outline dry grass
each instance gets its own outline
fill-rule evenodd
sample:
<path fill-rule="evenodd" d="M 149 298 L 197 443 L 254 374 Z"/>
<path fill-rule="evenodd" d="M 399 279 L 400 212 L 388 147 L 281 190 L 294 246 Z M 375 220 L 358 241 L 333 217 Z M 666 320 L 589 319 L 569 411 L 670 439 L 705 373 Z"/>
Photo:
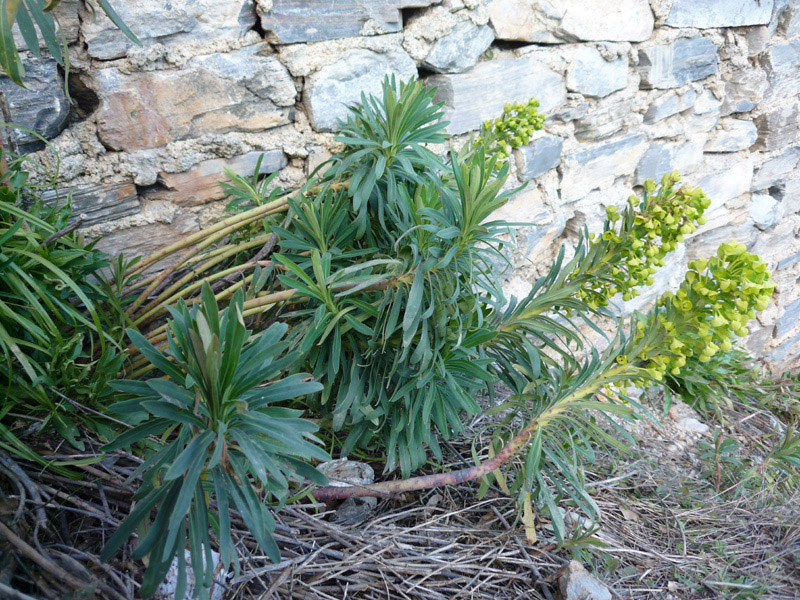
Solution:
<path fill-rule="evenodd" d="M 586 544 L 586 533 L 575 531 L 576 543 L 557 550 L 547 518 L 538 519 L 539 543 L 529 545 L 518 522 L 514 503 L 494 489 L 480 502 L 469 485 L 382 500 L 374 507 L 342 507 L 296 502 L 279 513 L 276 537 L 282 550 L 282 563 L 272 565 L 239 520 L 236 533 L 243 566 L 241 573 L 227 581 L 227 598 L 266 600 L 270 598 L 325 599 L 554 599 L 556 571 L 575 555 L 624 598 L 651 599 L 739 598 L 800 599 L 800 491 L 778 489 L 755 479 L 717 491 L 719 479 L 702 450 L 703 438 L 685 438 L 676 452 L 672 444 L 680 435 L 668 417 L 658 425 L 643 424 L 634 431 L 642 443 L 627 461 L 605 455 L 590 474 L 594 496 L 604 515 L 599 529 L 589 537 L 601 547 Z M 0 597 L 12 599 L 86 597 L 120 600 L 134 599 L 144 565 L 130 560 L 130 545 L 108 566 L 96 559 L 106 538 L 129 510 L 132 490 L 121 483 L 138 460 L 119 452 L 94 465 L 79 467 L 83 480 L 60 477 L 4 456 L 0 465 L 0 545 Z M 735 406 L 727 412 L 724 434 L 737 438 L 744 454 L 760 457 L 781 426 L 771 412 Z M 448 446 L 450 466 L 457 467 L 470 458 L 470 438 L 466 437 Z M 56 459 L 76 458 L 53 448 L 40 446 L 40 452 Z"/>

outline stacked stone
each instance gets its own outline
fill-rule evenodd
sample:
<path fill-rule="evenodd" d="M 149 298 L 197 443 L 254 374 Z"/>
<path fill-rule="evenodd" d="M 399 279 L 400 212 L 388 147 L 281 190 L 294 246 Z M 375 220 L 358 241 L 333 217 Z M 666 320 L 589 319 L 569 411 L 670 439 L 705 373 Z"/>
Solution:
<path fill-rule="evenodd" d="M 712 253 L 719 243 L 735 238 L 769 262 L 778 286 L 774 304 L 762 313 L 747 342 L 751 350 L 780 367 L 800 357 L 800 144 L 798 140 L 798 96 L 800 92 L 800 0 L 382 0 L 313 1 L 307 0 L 116 0 L 114 6 L 144 44 L 140 49 L 129 42 L 102 14 L 94 18 L 74 0 L 58 6 L 71 43 L 73 105 L 70 109 L 54 62 L 26 57 L 36 78 L 29 91 L 1 84 L 8 117 L 51 138 L 61 157 L 61 179 L 92 216 L 87 234 L 104 236 L 102 247 L 133 254 L 155 249 L 218 218 L 224 205 L 220 181 L 225 167 L 250 176 L 262 152 L 261 173 L 278 172 L 277 182 L 294 187 L 337 147 L 331 133 L 363 93 L 376 93 L 385 74 L 404 79 L 420 75 L 437 92 L 456 143 L 502 112 L 505 103 L 537 97 L 548 119 L 544 130 L 512 156 L 513 185 L 528 184 L 501 212 L 509 220 L 531 222 L 517 235 L 516 272 L 508 273 L 509 289 L 523 294 L 539 265 L 547 264 L 561 241 L 584 226 L 598 231 L 607 205 L 622 205 L 633 187 L 677 169 L 688 184 L 701 186 L 711 199 L 707 225 L 690 237 L 651 289 L 632 309 L 682 280 L 686 261 Z M 19 136 L 11 140 L 22 151 L 36 150 L 35 140 Z M 35 157 L 49 165 L 55 164 L 45 150 Z"/>

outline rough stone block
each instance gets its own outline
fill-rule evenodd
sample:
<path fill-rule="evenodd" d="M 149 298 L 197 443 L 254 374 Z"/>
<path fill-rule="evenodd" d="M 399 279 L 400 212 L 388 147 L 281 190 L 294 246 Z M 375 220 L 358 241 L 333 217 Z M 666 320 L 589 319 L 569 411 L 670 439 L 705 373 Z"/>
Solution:
<path fill-rule="evenodd" d="M 710 213 L 722 208 L 725 203 L 733 199 L 748 193 L 751 187 L 754 168 L 754 159 L 750 157 L 744 159 L 737 156 L 721 154 L 717 155 L 706 155 L 703 171 L 710 173 L 697 182 L 697 186 L 703 190 L 711 201 L 708 211 Z"/>
<path fill-rule="evenodd" d="M 158 181 L 164 189 L 148 194 L 150 200 L 166 200 L 182 206 L 196 206 L 226 197 L 220 182 L 227 181 L 224 169 L 229 168 L 241 176 L 250 177 L 254 174 L 259 157 L 263 154 L 264 158 L 260 166 L 259 174 L 267 174 L 275 172 L 287 165 L 288 161 L 282 150 L 274 149 L 263 152 L 254 151 L 229 159 L 212 159 L 201 162 L 188 171 L 181 173 L 159 173 Z"/>
<path fill-rule="evenodd" d="M 337 129 L 340 121 L 346 121 L 349 114 L 348 106 L 361 104 L 361 93 L 380 95 L 381 85 L 387 75 L 392 75 L 404 82 L 418 75 L 415 63 L 404 50 L 396 50 L 382 54 L 366 50 L 352 50 L 339 61 L 323 68 L 307 79 L 304 100 L 312 126 L 319 131 L 329 131 Z"/>
<path fill-rule="evenodd" d="M 441 0 L 329 0 L 272 0 L 267 3 L 258 2 L 262 28 L 267 32 L 269 41 L 280 44 L 302 42 L 311 42 L 364 35 L 368 33 L 388 33 L 402 30 L 403 23 L 400 8 L 426 7 Z"/>
<path fill-rule="evenodd" d="M 652 144 L 642 157 L 636 169 L 634 181 L 635 185 L 642 185 L 646 179 L 650 178 L 658 182 L 666 174 L 677 170 L 683 175 L 696 169 L 702 160 L 703 154 L 703 144 L 699 142 L 671 142 L 667 143 Z"/>
<path fill-rule="evenodd" d="M 796 366 L 788 361 L 792 361 L 799 356 L 800 356 L 800 332 L 787 341 L 781 344 L 764 357 L 771 363 L 781 363 L 788 362 L 787 366 Z"/>
<path fill-rule="evenodd" d="M 784 217 L 784 208 L 782 204 L 770 195 L 764 194 L 752 194 L 751 198 L 750 217 L 756 226 L 761 230 L 767 230 L 776 225 Z"/>
<path fill-rule="evenodd" d="M 798 104 L 796 100 L 791 100 L 771 107 L 755 120 L 758 130 L 758 136 L 756 148 L 771 151 L 779 150 L 795 144 L 798 140 Z"/>
<path fill-rule="evenodd" d="M 241 37 L 254 26 L 256 18 L 254 0 L 229 0 L 222 2 L 211 0 L 116 0 L 113 5 L 118 14 L 145 46 L 157 43 L 207 43 L 219 39 Z M 125 55 L 129 49 L 136 47 L 110 20 L 102 10 L 96 10 L 96 17 L 92 16 L 91 11 L 85 10 L 81 29 L 89 53 L 92 57 L 104 60 L 119 58 Z"/>
<path fill-rule="evenodd" d="M 5 105 L 4 120 L 31 129 L 46 139 L 54 138 L 65 128 L 70 108 L 64 92 L 64 83 L 58 72 L 56 62 L 48 58 L 39 58 L 23 55 L 22 61 L 26 75 L 24 79 L 27 88 L 20 87 L 4 76 L 0 78 L 0 94 Z M 10 139 L 18 153 L 26 153 L 38 150 L 46 146 L 38 138 L 20 129 L 8 128 Z"/>
<path fill-rule="evenodd" d="M 750 248 L 756 240 L 758 232 L 749 218 L 749 209 L 743 209 L 738 211 L 724 214 L 715 219 L 709 218 L 708 223 L 696 234 L 687 240 L 687 256 L 689 260 L 708 257 L 716 254 L 718 247 L 723 243 L 735 240 Z"/>
<path fill-rule="evenodd" d="M 651 124 L 687 110 L 693 106 L 697 99 L 698 95 L 694 90 L 690 89 L 682 94 L 671 92 L 666 93 L 655 99 L 648 108 L 644 116 L 644 123 Z"/>
<path fill-rule="evenodd" d="M 577 51 L 567 70 L 566 85 L 568 90 L 592 97 L 604 97 L 627 86 L 628 62 L 626 57 L 622 57 L 613 61 L 606 61 L 598 50 L 590 47 L 582 46 Z"/>
<path fill-rule="evenodd" d="M 519 178 L 524 181 L 533 179 L 556 167 L 560 162 L 563 140 L 556 136 L 547 135 L 533 141 L 528 145 L 519 149 L 515 153 Z"/>
<path fill-rule="evenodd" d="M 782 154 L 763 163 L 754 176 L 752 190 L 755 191 L 767 189 L 782 181 L 790 173 L 795 169 L 800 159 L 800 147 L 795 146 L 787 149 Z"/>
<path fill-rule="evenodd" d="M 711 133 L 705 147 L 705 152 L 715 153 L 734 152 L 750 148 L 755 142 L 758 136 L 758 131 L 756 125 L 750 121 L 734 120 L 729 119 L 722 122 L 718 128 Z"/>
<path fill-rule="evenodd" d="M 653 32 L 654 18 L 647 0 L 619 0 L 612 6 L 602 0 L 495 0 L 488 5 L 489 16 L 499 39 L 543 43 L 556 43 L 568 41 L 622 41 L 641 42 L 649 39 Z"/>
<path fill-rule="evenodd" d="M 489 47 L 494 40 L 494 32 L 488 25 L 478 26 L 470 21 L 460 23 L 448 34 L 436 41 L 423 62 L 424 66 L 438 73 L 460 73 L 472 68 L 480 57 Z"/>
<path fill-rule="evenodd" d="M 633 112 L 633 99 L 626 99 L 619 102 L 600 108 L 581 117 L 575 121 L 574 134 L 579 141 L 586 141 L 597 140 L 608 137 L 622 130 L 627 125 L 631 125 L 629 121 L 640 117 Z"/>
<path fill-rule="evenodd" d="M 674 0 L 665 24 L 674 27 L 707 28 L 735 27 L 765 24 L 769 23 L 772 15 L 773 5 L 773 0 L 762 0 L 758 1 L 748 0 Z"/>
<path fill-rule="evenodd" d="M 483 121 L 500 116 L 506 102 L 523 102 L 535 97 L 540 101 L 540 112 L 548 113 L 563 103 L 566 98 L 566 90 L 562 77 L 542 66 L 534 58 L 517 58 L 496 60 L 479 63 L 471 70 L 462 74 L 430 76 L 425 83 L 431 87 L 437 87 L 435 101 L 444 103 L 445 120 L 450 121 L 446 131 L 452 134 L 458 134 L 477 129 Z"/>
<path fill-rule="evenodd" d="M 128 258 L 148 255 L 170 244 L 181 240 L 188 234 L 196 232 L 200 229 L 197 217 L 191 212 L 179 210 L 176 214 L 172 215 L 169 222 L 160 222 L 114 231 L 103 236 L 97 243 L 97 248 L 104 251 L 113 256 L 123 254 Z M 147 268 L 145 274 L 156 272 L 179 260 L 184 254 L 176 254 Z"/>
<path fill-rule="evenodd" d="M 775 26 L 777 32 L 790 39 L 800 35 L 800 2 L 793 0 L 785 5 L 785 10 L 779 15 Z M 776 21 L 775 16 L 772 21 Z"/>
<path fill-rule="evenodd" d="M 768 50 L 761 55 L 759 62 L 767 75 L 769 84 L 766 94 L 766 98 L 777 98 L 797 96 L 800 92 L 800 38 L 789 41 L 771 45 Z"/>
<path fill-rule="evenodd" d="M 762 100 L 769 86 L 766 73 L 760 69 L 743 69 L 727 74 L 723 77 L 724 85 L 724 98 L 721 110 L 721 115 L 726 116 L 733 113 L 749 112 L 755 108 Z"/>
<path fill-rule="evenodd" d="M 621 138 L 596 144 L 568 155 L 564 158 L 562 172 L 561 196 L 563 201 L 570 202 L 578 200 L 593 190 L 611 186 L 617 177 L 632 174 L 647 147 L 644 135 L 632 134 Z"/>
<path fill-rule="evenodd" d="M 201 55 L 190 60 L 184 69 L 176 71 L 162 71 L 126 74 L 115 68 L 101 69 L 93 74 L 100 101 L 97 121 L 100 140 L 109 148 L 128 151 L 161 146 L 172 141 L 214 132 L 239 131 L 259 131 L 288 123 L 292 114 L 296 93 L 293 80 L 285 69 L 274 57 L 262 55 L 259 51 L 263 45 L 255 45 L 224 54 Z"/>
<path fill-rule="evenodd" d="M 82 213 L 85 217 L 80 226 L 84 227 L 134 214 L 140 211 L 140 204 L 135 185 L 129 182 L 118 184 L 106 184 L 83 186 L 72 189 L 64 188 L 57 190 L 46 190 L 41 195 L 43 202 L 52 205 L 62 205 L 66 203 L 71 193 L 73 216 L 69 222 L 74 222 Z"/>
<path fill-rule="evenodd" d="M 795 300 L 795 301 L 787 305 L 784 310 L 783 315 L 777 320 L 776 325 L 775 335 L 777 338 L 781 338 L 788 334 L 800 324 L 800 300 Z"/>
<path fill-rule="evenodd" d="M 669 44 L 651 46 L 639 50 L 639 64 L 637 69 L 641 77 L 641 88 L 646 89 L 658 88 L 663 89 L 680 87 L 692 81 L 700 80 L 718 72 L 718 57 L 716 47 L 710 39 L 702 37 L 697 38 L 681 39 Z"/>
<path fill-rule="evenodd" d="M 61 0 L 52 11 L 55 17 L 57 18 L 66 42 L 69 46 L 78 40 L 81 23 L 79 13 L 83 3 L 78 0 Z M 15 22 L 12 28 L 12 32 L 16 45 L 17 49 L 22 50 L 28 47 L 19 30 L 18 24 Z M 46 45 L 40 34 L 39 39 L 39 47 L 45 49 Z"/>

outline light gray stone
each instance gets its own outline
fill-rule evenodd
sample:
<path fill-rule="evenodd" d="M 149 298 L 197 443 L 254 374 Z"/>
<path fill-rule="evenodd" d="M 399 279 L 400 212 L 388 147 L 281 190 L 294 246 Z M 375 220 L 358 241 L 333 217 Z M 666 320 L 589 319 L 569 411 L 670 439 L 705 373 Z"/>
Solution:
<path fill-rule="evenodd" d="M 751 194 L 750 217 L 756 226 L 761 230 L 767 230 L 776 225 L 784 217 L 784 209 L 783 205 L 770 195 L 764 194 Z"/>
<path fill-rule="evenodd" d="M 800 38 L 789 41 L 771 45 L 767 51 L 760 57 L 760 63 L 767 75 L 769 83 L 765 97 L 770 98 L 779 98 L 797 96 L 800 92 Z"/>
<path fill-rule="evenodd" d="M 748 55 L 752 57 L 761 53 L 766 47 L 772 36 L 767 26 L 757 26 L 755 27 L 751 27 L 746 30 L 745 37 L 748 48 Z"/>
<path fill-rule="evenodd" d="M 682 175 L 696 169 L 702 160 L 703 154 L 703 144 L 699 142 L 671 142 L 667 143 L 652 144 L 642 157 L 636 169 L 634 181 L 635 185 L 642 185 L 646 179 L 650 178 L 657 182 L 666 174 L 678 170 Z"/>
<path fill-rule="evenodd" d="M 470 21 L 466 21 L 459 24 L 448 34 L 436 41 L 423 62 L 424 66 L 438 73 L 460 73 L 472 68 L 480 57 L 484 53 L 494 40 L 494 32 L 488 25 L 478 26 Z"/>
<path fill-rule="evenodd" d="M 639 115 L 633 112 L 633 99 L 628 98 L 613 104 L 599 108 L 576 120 L 574 130 L 575 137 L 580 141 L 592 141 L 608 137 L 622 130 L 627 125 L 633 125 L 632 121 L 640 119 Z"/>
<path fill-rule="evenodd" d="M 779 261 L 776 267 L 778 271 L 790 268 L 796 264 L 800 262 L 800 252 L 785 258 Z"/>
<path fill-rule="evenodd" d="M 558 583 L 561 596 L 564 600 L 611 600 L 613 596 L 608 587 L 584 569 L 582 564 L 576 561 L 572 561 L 558 573 Z"/>
<path fill-rule="evenodd" d="M 560 162 L 563 140 L 556 136 L 547 135 L 533 140 L 530 144 L 515 151 L 516 160 L 519 178 L 524 181 L 533 179 L 556 167 Z"/>
<path fill-rule="evenodd" d="M 755 119 L 755 123 L 758 129 L 758 136 L 756 148 L 771 151 L 781 150 L 798 142 L 798 100 L 792 99 L 771 106 L 760 116 Z"/>
<path fill-rule="evenodd" d="M 718 128 L 711 133 L 705 147 L 705 151 L 713 153 L 735 152 L 749 148 L 754 144 L 758 136 L 758 131 L 756 125 L 749 121 L 736 120 L 729 119 L 723 121 Z"/>
<path fill-rule="evenodd" d="M 230 0 L 223 2 L 212 0 L 116 0 L 112 5 L 125 23 L 137 36 L 145 46 L 160 43 L 208 43 L 219 39 L 241 37 L 254 26 L 256 18 L 254 0 Z M 90 55 L 95 58 L 106 60 L 122 57 L 135 46 L 111 21 L 102 10 L 96 10 L 94 16 L 85 8 L 81 30 Z"/>
<path fill-rule="evenodd" d="M 604 97 L 627 86 L 628 62 L 627 57 L 622 57 L 612 61 L 605 60 L 600 52 L 594 48 L 582 46 L 577 51 L 567 70 L 566 85 L 568 90 L 592 97 Z"/>
<path fill-rule="evenodd" d="M 57 63 L 49 58 L 38 58 L 23 54 L 22 63 L 25 70 L 25 88 L 18 86 L 5 76 L 0 77 L 0 96 L 4 105 L 3 120 L 32 130 L 48 140 L 56 137 L 66 126 L 70 108 L 64 89 L 64 82 L 58 72 Z M 35 136 L 20 129 L 8 128 L 10 139 L 17 153 L 29 153 L 43 148 L 45 144 Z"/>
<path fill-rule="evenodd" d="M 760 69 L 743 69 L 724 75 L 723 80 L 724 98 L 721 110 L 721 115 L 726 116 L 730 114 L 748 112 L 754 109 L 762 100 L 769 86 L 766 72 Z"/>
<path fill-rule="evenodd" d="M 683 417 L 676 422 L 677 427 L 682 430 L 691 433 L 697 433 L 701 434 L 706 433 L 710 430 L 709 426 L 692 417 Z"/>
<path fill-rule="evenodd" d="M 81 214 L 85 216 L 80 225 L 84 227 L 134 214 L 140 212 L 140 204 L 136 188 L 131 182 L 116 184 L 104 184 L 84 186 L 73 188 L 61 188 L 57 190 L 46 190 L 41 195 L 43 201 L 50 205 L 63 205 L 71 198 L 73 215 L 69 223 L 76 221 Z"/>
<path fill-rule="evenodd" d="M 655 99 L 648 108 L 644 116 L 644 122 L 650 124 L 654 123 L 674 115 L 685 111 L 692 107 L 697 99 L 697 94 L 694 90 L 690 89 L 681 94 L 674 92 L 668 92 Z"/>
<path fill-rule="evenodd" d="M 773 363 L 782 363 L 785 361 L 790 361 L 800 355 L 800 333 L 798 333 L 787 341 L 781 344 L 766 356 L 767 360 Z"/>
<path fill-rule="evenodd" d="M 602 189 L 611 186 L 617 177 L 632 174 L 648 146 L 643 134 L 632 134 L 621 138 L 596 144 L 568 155 L 564 158 L 562 169 L 561 197 L 563 202 L 572 202 L 580 199 L 595 189 Z"/>
<path fill-rule="evenodd" d="M 403 82 L 417 76 L 416 66 L 408 54 L 401 50 L 381 54 L 367 50 L 352 50 L 336 63 L 324 67 L 307 79 L 304 99 L 312 126 L 319 131 L 329 131 L 337 129 L 340 121 L 346 121 L 349 114 L 348 106 L 361 104 L 361 93 L 379 95 L 384 77 L 393 75 Z"/>
<path fill-rule="evenodd" d="M 401 31 L 403 26 L 401 9 L 425 7 L 441 0 L 272 0 L 267 3 L 259 2 L 258 7 L 262 26 L 270 42 L 282 44 L 302 42 L 312 42 L 357 36 Z"/>
<path fill-rule="evenodd" d="M 800 300 L 795 300 L 795 301 L 787 305 L 784 310 L 783 314 L 776 322 L 776 327 L 775 334 L 777 338 L 781 338 L 788 334 L 800 324 Z"/>
<path fill-rule="evenodd" d="M 477 129 L 484 120 L 499 117 L 506 102 L 523 102 L 536 97 L 540 103 L 540 112 L 547 114 L 566 100 L 566 90 L 563 78 L 540 64 L 533 58 L 513 58 L 481 62 L 464 74 L 438 75 L 427 78 L 426 85 L 437 88 L 435 101 L 444 103 L 445 120 L 449 121 L 447 133 L 458 134 Z"/>
<path fill-rule="evenodd" d="M 639 49 L 639 64 L 637 69 L 641 77 L 641 88 L 646 89 L 656 88 L 663 89 L 680 87 L 692 81 L 701 80 L 718 72 L 718 57 L 716 47 L 710 39 L 702 37 L 696 38 L 680 39 L 672 43 L 647 47 Z"/>
<path fill-rule="evenodd" d="M 773 189 L 770 190 L 773 194 L 780 198 L 787 214 L 791 214 L 800 213 L 800 177 L 792 177 L 784 180 Z"/>
<path fill-rule="evenodd" d="M 797 0 L 792 0 L 786 4 L 785 8 L 777 17 L 773 16 L 774 25 L 777 32 L 790 39 L 800 35 L 800 2 Z"/>
<path fill-rule="evenodd" d="M 640 42 L 648 40 L 653 32 L 654 18 L 647 0 L 618 0 L 612 5 L 602 0 L 494 0 L 488 4 L 488 12 L 498 39 L 544 43 L 558 43 L 568 41 L 623 41 Z"/>
<path fill-rule="evenodd" d="M 694 105 L 693 114 L 700 115 L 712 113 L 719 115 L 721 109 L 722 103 L 710 90 L 705 90 L 700 93 Z"/>
<path fill-rule="evenodd" d="M 772 15 L 773 5 L 773 0 L 762 0 L 758 1 L 750 0 L 674 0 L 666 24 L 673 27 L 707 28 L 735 27 L 765 24 L 769 23 Z"/>
<path fill-rule="evenodd" d="M 100 107 L 97 113 L 98 135 L 103 144 L 112 149 L 130 151 L 162 146 L 172 141 L 198 136 L 205 133 L 234 131 L 260 131 L 288 123 L 292 116 L 296 93 L 293 80 L 276 58 L 259 53 L 263 46 L 259 44 L 222 54 L 201 55 L 192 59 L 180 70 L 126 73 L 116 68 L 99 69 L 93 73 L 94 85 L 100 98 Z"/>
<path fill-rule="evenodd" d="M 794 170 L 800 160 L 800 147 L 792 147 L 785 150 L 782 154 L 763 163 L 754 176 L 752 187 L 752 191 L 764 190 L 769 188 L 780 182 L 790 173 Z"/>
<path fill-rule="evenodd" d="M 709 213 L 722 208 L 724 204 L 733 199 L 748 193 L 752 182 L 754 167 L 754 161 L 753 157 L 743 158 L 737 156 L 718 154 L 716 155 L 706 155 L 703 170 L 710 173 L 698 181 L 697 186 L 703 190 L 711 201 L 711 204 L 707 210 Z"/>

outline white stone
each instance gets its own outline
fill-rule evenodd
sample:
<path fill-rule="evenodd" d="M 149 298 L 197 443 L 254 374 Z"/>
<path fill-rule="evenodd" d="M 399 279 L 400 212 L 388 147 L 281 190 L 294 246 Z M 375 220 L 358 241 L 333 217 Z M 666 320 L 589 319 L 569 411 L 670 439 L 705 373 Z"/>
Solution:
<path fill-rule="evenodd" d="M 643 184 L 646 179 L 651 178 L 657 182 L 666 174 L 676 170 L 683 175 L 695 171 L 701 163 L 703 155 L 703 143 L 696 141 L 680 141 L 654 144 L 645 152 L 636 169 L 634 182 L 637 186 Z"/>
<path fill-rule="evenodd" d="M 561 190 L 562 201 L 569 202 L 579 200 L 593 190 L 610 187 L 617 177 L 633 174 L 637 164 L 647 148 L 647 144 L 643 135 L 633 134 L 622 138 L 595 144 L 566 156 L 563 160 L 562 168 L 563 172 Z"/>
<path fill-rule="evenodd" d="M 705 151 L 713 153 L 734 152 L 744 150 L 751 147 L 755 143 L 758 136 L 758 131 L 756 125 L 750 121 L 727 119 L 720 123 L 719 127 L 711 133 L 705 147 Z"/>
<path fill-rule="evenodd" d="M 652 124 L 676 114 L 683 112 L 692 107 L 697 99 L 697 94 L 694 90 L 690 89 L 680 94 L 676 92 L 668 92 L 655 99 L 648 108 L 644 116 L 644 122 L 648 124 Z"/>
<path fill-rule="evenodd" d="M 241 37 L 252 28 L 255 22 L 255 11 L 253 0 L 230 0 L 223 2 L 212 0 L 116 0 L 111 4 L 124 22 L 145 46 L 160 43 L 206 43 L 220 39 Z M 105 60 L 123 57 L 127 51 L 136 46 L 111 21 L 102 10 L 94 10 L 95 17 L 87 10 L 84 14 L 81 30 L 90 56 Z"/>
<path fill-rule="evenodd" d="M 769 23 L 772 15 L 773 0 L 674 0 L 666 24 L 673 27 L 708 28 L 735 27 L 764 24 Z"/>
<path fill-rule="evenodd" d="M 684 417 L 677 421 L 676 426 L 684 431 L 692 433 L 699 433 L 701 434 L 706 433 L 710 430 L 709 426 L 692 417 Z"/>
<path fill-rule="evenodd" d="M 725 203 L 749 192 L 753 178 L 754 164 L 753 156 L 745 159 L 734 156 L 720 155 L 706 155 L 704 170 L 712 172 L 698 181 L 697 186 L 705 192 L 711 202 L 707 212 L 711 213 L 718 209 L 722 208 Z"/>
<path fill-rule="evenodd" d="M 762 230 L 766 230 L 776 225 L 784 217 L 784 205 L 768 194 L 752 194 L 751 201 L 750 216 L 756 226 Z"/>
<path fill-rule="evenodd" d="M 484 53 L 494 40 L 494 34 L 491 28 L 485 25 L 479 27 L 468 20 L 457 25 L 452 31 L 435 42 L 423 62 L 424 66 L 436 72 L 443 73 L 459 73 L 472 68 L 480 57 Z"/>
<path fill-rule="evenodd" d="M 581 46 L 577 51 L 567 71 L 566 85 L 568 90 L 592 97 L 604 97 L 627 86 L 628 62 L 627 57 L 622 57 L 612 61 L 605 60 L 599 50 L 586 46 Z"/>
<path fill-rule="evenodd" d="M 488 7 L 489 16 L 499 39 L 545 43 L 555 43 L 567 41 L 624 41 L 641 42 L 649 39 L 653 32 L 654 18 L 647 0 L 618 0 L 611 4 L 603 0 L 493 0 Z"/>
<path fill-rule="evenodd" d="M 402 50 L 381 54 L 367 50 L 352 50 L 339 61 L 322 68 L 307 80 L 304 99 L 312 126 L 319 131 L 329 131 L 337 129 L 340 121 L 346 121 L 349 114 L 348 106 L 360 104 L 362 92 L 367 95 L 380 95 L 382 82 L 387 75 L 393 75 L 402 82 L 417 76 L 416 67 L 412 59 Z"/>
<path fill-rule="evenodd" d="M 483 121 L 500 116 L 507 102 L 524 102 L 536 97 L 540 103 L 540 111 L 546 114 L 562 104 L 566 98 L 566 90 L 562 77 L 542 66 L 533 58 L 500 59 L 479 63 L 467 73 L 431 76 L 425 81 L 428 86 L 437 88 L 435 101 L 444 103 L 445 120 L 450 121 L 447 130 L 452 135 L 478 129 Z"/>

